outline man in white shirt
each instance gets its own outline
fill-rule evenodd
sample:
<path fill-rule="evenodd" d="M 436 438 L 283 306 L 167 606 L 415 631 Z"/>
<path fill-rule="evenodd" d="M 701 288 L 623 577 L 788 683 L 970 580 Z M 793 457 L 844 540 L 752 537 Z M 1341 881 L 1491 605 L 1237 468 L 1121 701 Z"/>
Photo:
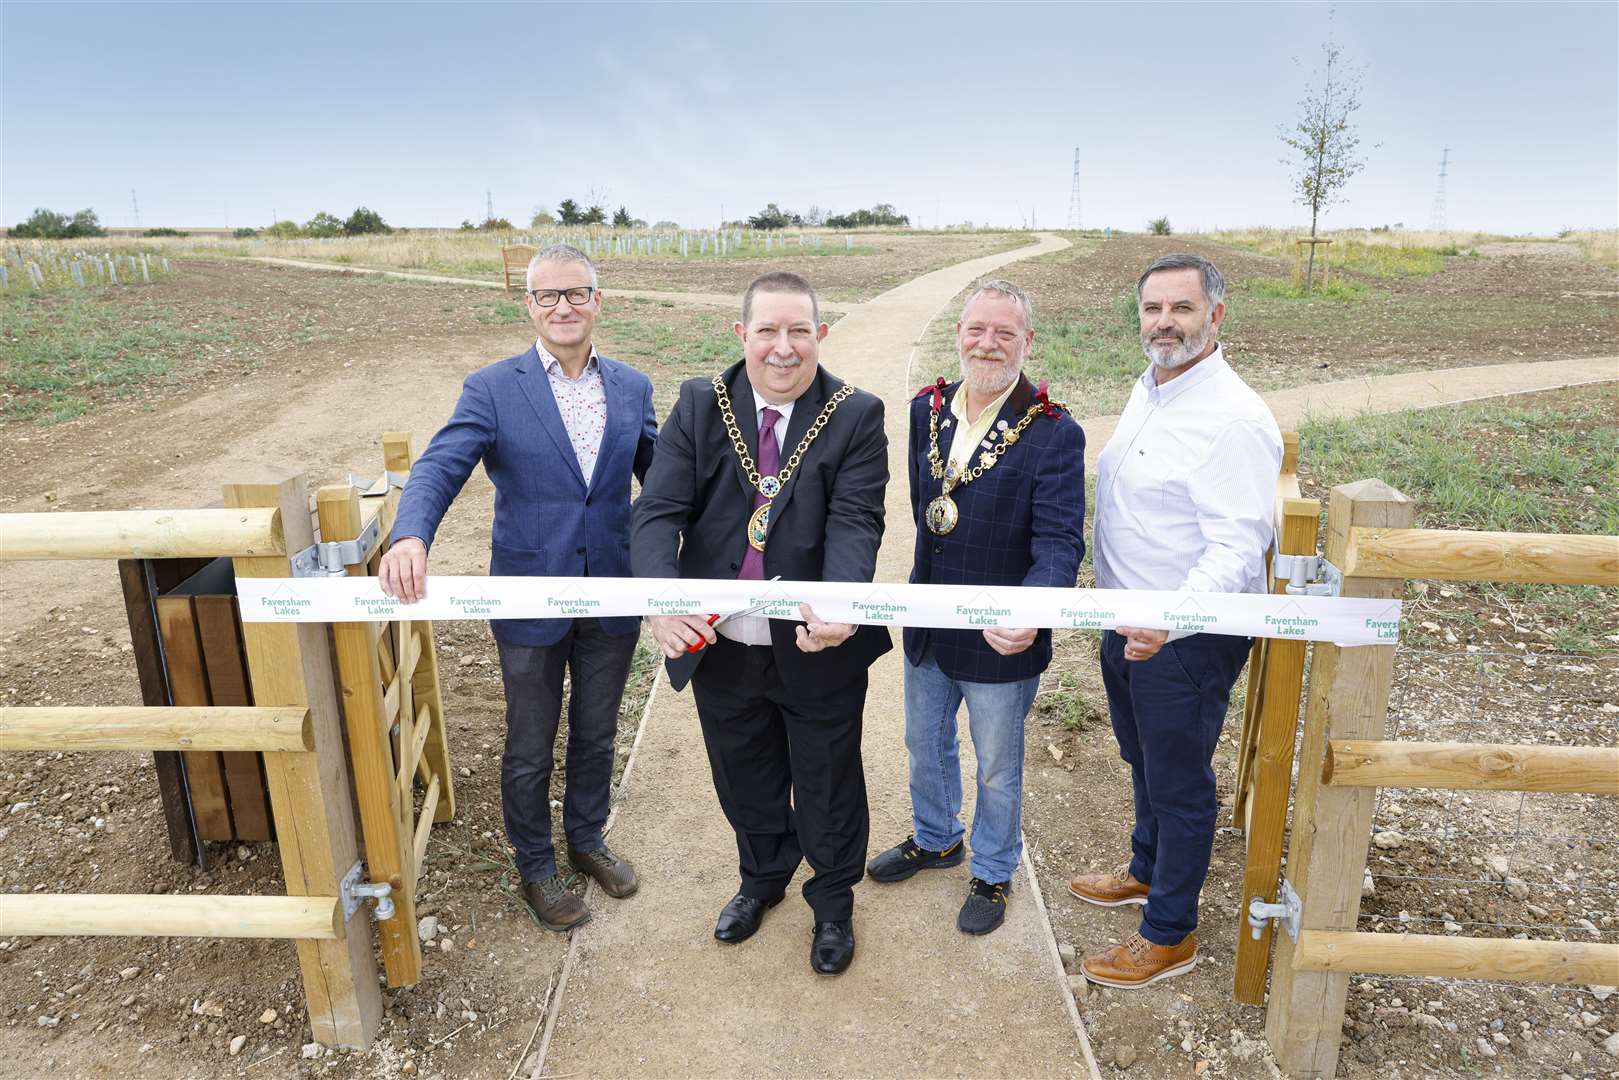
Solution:
<path fill-rule="evenodd" d="M 1100 458 L 1093 548 L 1098 587 L 1201 592 L 1264 592 L 1282 441 L 1269 409 L 1226 363 L 1216 336 L 1224 316 L 1225 281 L 1211 261 L 1190 254 L 1160 257 L 1137 282 L 1142 347 L 1150 361 Z M 1121 627 L 1103 636 L 1100 660 L 1112 723 L 1123 759 L 1130 765 L 1136 809 L 1130 862 L 1109 874 L 1078 874 L 1070 883 L 1074 896 L 1100 906 L 1144 905 L 1139 931 L 1121 945 L 1084 959 L 1082 969 L 1089 981 L 1128 989 L 1190 971 L 1196 962 L 1196 908 L 1211 856 L 1217 804 L 1212 758 L 1227 711 L 1230 691 L 1248 656 L 1250 639 L 1223 635 Z"/>

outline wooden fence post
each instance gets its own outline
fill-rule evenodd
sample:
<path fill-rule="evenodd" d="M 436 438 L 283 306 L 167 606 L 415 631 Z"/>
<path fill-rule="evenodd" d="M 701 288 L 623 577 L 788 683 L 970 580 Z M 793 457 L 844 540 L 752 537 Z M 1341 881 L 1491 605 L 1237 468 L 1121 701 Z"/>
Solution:
<path fill-rule="evenodd" d="M 1354 930 L 1356 923 L 1377 789 L 1326 786 L 1321 779 L 1330 739 L 1383 739 L 1393 664 L 1394 646 L 1342 647 L 1323 642 L 1316 645 L 1312 665 L 1287 876 L 1302 901 L 1303 930 Z M 1281 1072 L 1295 1077 L 1331 1077 L 1336 1071 L 1349 977 L 1348 973 L 1300 970 L 1294 964 L 1294 942 L 1285 933 L 1279 936 L 1265 1031 Z M 1342 567 L 1353 526 L 1409 528 L 1415 511 L 1407 498 L 1377 479 L 1333 488 L 1328 507 L 1326 558 Z M 1404 578 L 1347 578 L 1342 589 L 1345 596 L 1398 598 L 1403 593 Z"/>
<path fill-rule="evenodd" d="M 254 700 L 257 705 L 304 705 L 311 711 L 315 753 L 266 755 L 265 765 L 288 896 L 338 896 L 342 877 L 357 860 L 351 793 L 325 624 L 247 623 L 242 627 Z M 372 1044 L 383 1011 L 367 908 L 362 907 L 339 940 L 297 942 L 314 1041 L 327 1045 L 366 1049 Z M 227 507 L 278 507 L 288 553 L 298 552 L 315 541 L 303 474 L 282 472 L 266 481 L 230 484 L 223 489 Z M 234 558 L 237 577 L 290 577 L 289 555 Z"/>
<path fill-rule="evenodd" d="M 1262 1006 L 1273 924 L 1267 924 L 1257 941 L 1246 924 L 1247 905 L 1255 895 L 1274 903 L 1278 887 L 1285 836 L 1307 644 L 1303 640 L 1265 639 L 1264 677 L 1259 683 L 1253 754 L 1250 764 L 1251 786 L 1245 803 L 1240 788 L 1233 814 L 1246 831 L 1247 853 L 1234 974 L 1234 996 L 1239 1002 Z M 1277 541 L 1278 553 L 1306 555 L 1314 553 L 1320 506 L 1316 499 L 1285 499 L 1281 534 Z M 1285 592 L 1286 581 L 1277 581 L 1276 592 Z"/>
<path fill-rule="evenodd" d="M 392 918 L 377 921 L 384 963 L 389 986 L 413 985 L 420 980 L 422 953 L 416 930 L 414 871 L 407 854 L 413 809 L 408 788 L 402 792 L 395 782 L 394 755 L 389 724 L 385 712 L 376 634 L 387 631 L 368 622 L 344 622 L 331 625 L 342 700 L 370 881 L 390 883 L 396 910 Z M 356 540 L 363 528 L 358 491 L 350 484 L 323 486 L 316 495 L 321 536 L 324 541 Z M 408 745 L 409 717 L 400 713 L 401 749 Z M 349 576 L 364 576 L 365 565 L 349 566 Z"/>

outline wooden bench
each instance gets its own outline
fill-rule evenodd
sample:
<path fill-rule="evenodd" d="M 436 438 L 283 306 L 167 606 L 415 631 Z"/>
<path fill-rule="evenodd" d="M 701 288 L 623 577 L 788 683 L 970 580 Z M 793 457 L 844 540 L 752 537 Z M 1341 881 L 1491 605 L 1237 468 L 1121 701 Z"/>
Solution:
<path fill-rule="evenodd" d="M 526 289 L 526 276 L 527 266 L 537 250 L 535 246 L 523 244 L 501 246 L 505 287 L 508 291 L 513 289 L 514 274 L 520 290 Z"/>

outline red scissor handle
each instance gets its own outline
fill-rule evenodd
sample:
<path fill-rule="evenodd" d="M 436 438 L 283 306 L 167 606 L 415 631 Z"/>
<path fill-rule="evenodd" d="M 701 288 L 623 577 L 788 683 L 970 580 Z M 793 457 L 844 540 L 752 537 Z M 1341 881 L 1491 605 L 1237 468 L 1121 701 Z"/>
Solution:
<path fill-rule="evenodd" d="M 721 614 L 716 613 L 705 616 L 706 625 L 713 626 L 724 617 Z M 700 639 L 699 642 L 688 647 L 688 653 L 695 653 L 701 651 L 706 645 L 706 641 Z"/>

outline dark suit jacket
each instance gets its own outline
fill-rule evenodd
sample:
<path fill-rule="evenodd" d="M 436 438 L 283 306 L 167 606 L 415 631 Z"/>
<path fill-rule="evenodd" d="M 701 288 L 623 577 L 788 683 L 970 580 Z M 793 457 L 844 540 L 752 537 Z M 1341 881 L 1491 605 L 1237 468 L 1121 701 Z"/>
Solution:
<path fill-rule="evenodd" d="M 635 576 L 736 579 L 747 544 L 746 529 L 756 491 L 746 478 L 725 428 L 710 378 L 695 378 L 686 382 L 659 435 L 656 454 L 634 509 L 631 562 Z M 884 494 L 888 476 L 882 401 L 861 390 L 840 405 L 773 503 L 764 557 L 765 578 L 779 575 L 785 580 L 872 581 L 884 522 Z M 796 647 L 794 621 L 770 621 L 775 659 L 787 689 L 796 693 L 845 685 L 892 646 L 886 627 L 862 626 L 840 646 L 809 655 Z M 822 368 L 793 407 L 782 448 L 783 464 L 842 381 Z M 723 372 L 743 440 L 757 461 L 758 435 L 753 393 L 742 361 Z"/>
<path fill-rule="evenodd" d="M 413 466 L 401 500 L 391 539 L 415 536 L 430 546 L 441 519 L 480 459 L 496 490 L 490 568 L 491 575 L 546 576 L 629 576 L 630 477 L 644 478 L 652 457 L 657 432 L 649 377 L 632 367 L 598 355 L 607 403 L 606 428 L 588 489 L 538 352 L 532 344 L 526 352 L 475 371 L 466 380 L 454 413 Z M 572 619 L 492 620 L 493 635 L 504 642 L 529 646 L 551 645 L 562 638 Z M 620 635 L 638 632 L 638 617 L 602 619 L 608 634 Z"/>
<path fill-rule="evenodd" d="M 1074 587 L 1084 548 L 1084 435 L 1078 423 L 1064 411 L 1055 419 L 1041 412 L 994 467 L 951 493 L 961 517 L 949 535 L 937 536 L 925 524 L 923 508 L 942 491 L 942 481 L 932 477 L 928 461 L 932 396 L 930 387 L 911 401 L 908 464 L 913 515 L 917 524 L 912 583 Z M 1051 631 L 1043 628 L 1027 651 L 1006 658 L 997 653 L 976 629 L 906 628 L 903 638 L 908 659 L 918 664 L 930 643 L 942 672 L 956 680 L 991 683 L 1019 681 L 1043 673 L 1051 659 Z M 1034 401 L 1034 388 L 1022 377 L 997 416 L 1014 428 Z M 947 461 L 955 421 L 939 431 L 940 455 Z M 949 403 L 960 389 L 960 382 L 945 388 L 940 422 L 951 416 Z"/>

